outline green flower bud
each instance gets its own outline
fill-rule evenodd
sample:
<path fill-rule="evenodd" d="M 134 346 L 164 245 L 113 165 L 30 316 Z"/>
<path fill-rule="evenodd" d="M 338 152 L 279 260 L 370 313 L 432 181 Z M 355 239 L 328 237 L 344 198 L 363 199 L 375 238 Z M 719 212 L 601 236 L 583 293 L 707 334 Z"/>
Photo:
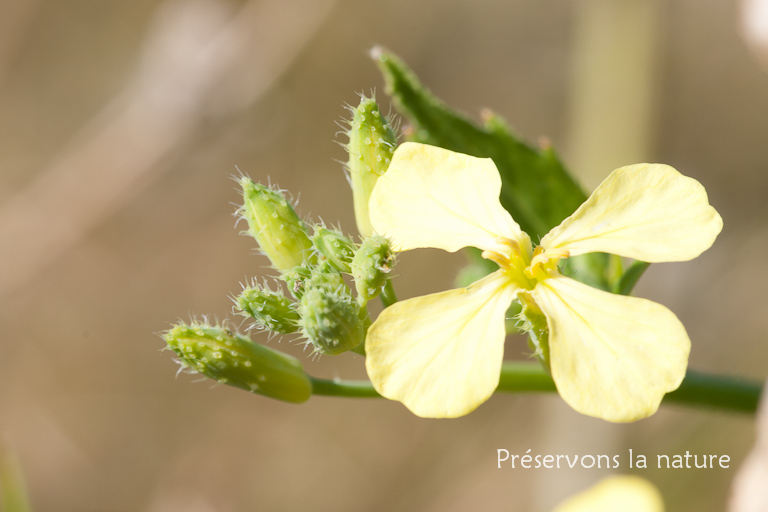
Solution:
<path fill-rule="evenodd" d="M 349 132 L 349 141 L 347 147 L 349 155 L 348 168 L 352 188 L 356 221 L 359 233 L 364 236 L 370 236 L 374 233 L 369 220 L 368 204 L 371 193 L 378 178 L 387 170 L 395 148 L 396 140 L 395 136 L 385 117 L 381 115 L 377 104 L 374 99 L 362 97 L 359 106 L 354 109 Z"/>
<path fill-rule="evenodd" d="M 308 287 L 302 297 L 299 306 L 299 311 L 303 333 L 317 351 L 324 354 L 335 355 L 355 348 L 363 342 L 365 333 L 362 321 L 359 317 L 360 309 L 344 285 L 334 290 L 322 286 L 318 287 Z"/>
<path fill-rule="evenodd" d="M 305 283 L 305 289 L 316 288 L 322 288 L 329 291 L 344 290 L 348 292 L 348 288 L 344 282 L 343 276 L 332 267 L 329 262 L 325 262 L 320 265 L 312 269 L 312 273 L 309 280 Z"/>
<path fill-rule="evenodd" d="M 316 226 L 312 240 L 313 244 L 318 251 L 328 262 L 333 268 L 341 272 L 350 273 L 350 263 L 353 257 L 355 249 L 354 243 L 347 237 L 338 231 Z"/>
<path fill-rule="evenodd" d="M 303 295 L 305 290 L 311 287 L 323 287 L 333 291 L 341 287 L 346 288 L 342 276 L 326 261 L 315 267 L 301 266 L 295 267 L 283 273 L 281 277 L 287 284 L 291 293 L 295 298 L 300 299 Z"/>
<path fill-rule="evenodd" d="M 281 273 L 281 278 L 287 285 L 290 292 L 296 299 L 300 299 L 303 294 L 306 282 L 308 281 L 312 274 L 312 270 L 308 267 L 303 265 L 294 267 Z"/>
<path fill-rule="evenodd" d="M 281 293 L 252 286 L 248 286 L 235 300 L 236 306 L 244 313 L 255 319 L 258 326 L 279 334 L 289 334 L 297 331 L 299 315 L 292 306 L 293 302 Z"/>
<path fill-rule="evenodd" d="M 165 333 L 163 337 L 167 344 L 179 357 L 182 363 L 189 368 L 221 383 L 237 387 L 275 399 L 296 403 L 306 402 L 312 393 L 312 385 L 300 362 L 293 357 L 256 343 L 223 327 L 195 322 L 189 325 L 179 323 Z"/>
<path fill-rule="evenodd" d="M 351 272 L 354 279 L 358 296 L 366 301 L 376 297 L 386 283 L 387 277 L 391 271 L 394 264 L 394 255 L 386 238 L 379 236 L 374 236 L 365 239 L 355 253 L 351 265 Z"/>
<path fill-rule="evenodd" d="M 260 248 L 278 270 L 284 271 L 302 264 L 306 259 L 311 257 L 311 242 L 304 229 L 304 225 L 282 193 L 278 190 L 254 183 L 248 177 L 243 177 L 239 180 L 242 190 L 244 203 L 239 212 L 249 225 L 248 233 L 256 239 Z"/>

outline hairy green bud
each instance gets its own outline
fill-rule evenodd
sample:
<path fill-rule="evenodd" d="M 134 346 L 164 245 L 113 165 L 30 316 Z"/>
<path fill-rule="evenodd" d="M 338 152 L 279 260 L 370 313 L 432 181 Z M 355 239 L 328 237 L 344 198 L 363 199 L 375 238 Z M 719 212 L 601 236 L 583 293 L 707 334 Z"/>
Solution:
<path fill-rule="evenodd" d="M 163 337 L 167 344 L 179 357 L 182 363 L 189 368 L 221 383 L 237 387 L 255 393 L 287 402 L 302 403 L 309 399 L 312 393 L 312 385 L 300 362 L 293 357 L 259 344 L 222 326 L 212 326 L 205 323 L 195 322 L 191 324 L 177 324 L 165 333 Z"/>
<path fill-rule="evenodd" d="M 359 297 L 366 301 L 370 300 L 378 295 L 385 284 L 394 264 L 394 255 L 386 238 L 379 236 L 373 236 L 365 239 L 355 253 L 351 265 L 351 272 L 354 279 L 357 293 Z"/>
<path fill-rule="evenodd" d="M 312 245 L 310 240 L 304 229 L 304 225 L 292 207 L 280 191 L 260 184 L 255 184 L 250 178 L 242 177 L 239 181 L 242 189 L 244 205 L 238 211 L 247 222 L 249 227 L 248 233 L 255 238 L 263 252 L 277 269 L 282 271 L 290 269 L 301 264 L 312 255 L 311 249 Z"/>
<path fill-rule="evenodd" d="M 391 160 L 396 144 L 396 139 L 393 131 L 384 116 L 382 116 L 375 100 L 370 98 L 362 97 L 359 106 L 354 108 L 349 133 L 349 141 L 347 147 L 349 155 L 348 168 L 352 188 L 356 221 L 359 233 L 364 236 L 371 236 L 373 231 L 369 218 L 368 204 L 371 193 L 377 180 L 387 169 Z"/>
<path fill-rule="evenodd" d="M 350 273 L 350 263 L 353 257 L 355 249 L 355 245 L 350 239 L 340 232 L 335 230 L 332 230 L 316 225 L 312 239 L 313 244 L 317 250 L 328 262 L 332 267 L 340 272 Z"/>
<path fill-rule="evenodd" d="M 313 269 L 310 278 L 305 285 L 305 289 L 316 288 L 322 288 L 329 291 L 343 290 L 347 291 L 349 289 L 344 282 L 342 275 L 337 271 L 328 262 L 324 262 Z"/>
<path fill-rule="evenodd" d="M 333 291 L 341 287 L 347 287 L 344 283 L 343 278 L 336 269 L 332 267 L 328 261 L 324 261 L 319 265 L 314 267 L 304 266 L 295 267 L 283 273 L 281 277 L 286 283 L 291 293 L 295 298 L 300 299 L 303 295 L 305 290 L 311 287 L 323 287 Z"/>
<path fill-rule="evenodd" d="M 333 291 L 326 286 L 308 287 L 302 297 L 299 306 L 299 311 L 303 333 L 317 351 L 324 354 L 335 355 L 355 348 L 363 342 L 365 333 L 363 323 L 359 317 L 360 309 L 344 284 Z"/>
<path fill-rule="evenodd" d="M 293 307 L 293 302 L 281 293 L 252 286 L 247 286 L 235 300 L 237 308 L 255 320 L 258 326 L 279 334 L 289 334 L 297 331 L 299 316 L 297 312 Z"/>
<path fill-rule="evenodd" d="M 312 270 L 307 266 L 301 265 L 303 266 L 297 266 L 282 272 L 281 278 L 287 285 L 290 292 L 296 299 L 300 299 L 303 293 L 306 283 L 310 278 L 312 274 Z"/>

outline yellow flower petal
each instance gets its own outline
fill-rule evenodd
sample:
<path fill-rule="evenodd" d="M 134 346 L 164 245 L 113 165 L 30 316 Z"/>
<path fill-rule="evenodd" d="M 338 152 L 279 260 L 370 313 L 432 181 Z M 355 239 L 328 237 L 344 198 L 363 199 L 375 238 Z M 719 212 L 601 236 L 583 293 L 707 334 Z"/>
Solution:
<path fill-rule="evenodd" d="M 664 507 L 662 498 L 656 487 L 644 478 L 633 476 L 616 476 L 606 478 L 584 491 L 570 498 L 556 507 L 553 512 L 664 512 Z"/>
<path fill-rule="evenodd" d="M 503 356 L 505 333 L 505 313 L 517 291 L 502 271 L 497 271 L 467 287 L 401 301 L 385 309 L 369 329 L 366 341 L 366 369 L 375 389 L 386 398 L 400 401 L 419 417 L 450 418 L 462 416 L 474 410 L 491 396 L 498 385 Z"/>
<path fill-rule="evenodd" d="M 690 341 L 682 324 L 673 313 L 660 304 L 644 299 L 613 294 L 593 288 L 563 276 L 546 279 L 539 283 L 531 293 L 547 318 L 549 331 L 550 368 L 560 395 L 574 409 L 584 414 L 616 422 L 634 421 L 651 415 L 656 411 L 664 394 L 677 388 L 685 375 L 690 347 Z"/>
<path fill-rule="evenodd" d="M 469 246 L 491 250 L 509 250 L 496 240 L 500 237 L 515 240 L 523 246 L 531 244 L 528 237 L 500 204 L 501 179 L 497 169 L 490 158 L 481 159 L 418 143 L 403 143 L 397 148 L 387 171 L 377 182 L 369 203 L 371 223 L 377 233 L 390 239 L 396 252 L 417 248 L 439 248 L 451 252 Z"/>
<path fill-rule="evenodd" d="M 659 164 L 638 164 L 620 168 L 614 171 L 573 214 L 542 238 L 541 245 L 548 249 L 567 249 L 572 256 L 592 252 L 605 252 L 649 262 L 686 261 L 694 258 L 710 247 L 722 228 L 722 219 L 708 201 L 705 189 L 698 181 L 684 176 L 671 167 Z"/>

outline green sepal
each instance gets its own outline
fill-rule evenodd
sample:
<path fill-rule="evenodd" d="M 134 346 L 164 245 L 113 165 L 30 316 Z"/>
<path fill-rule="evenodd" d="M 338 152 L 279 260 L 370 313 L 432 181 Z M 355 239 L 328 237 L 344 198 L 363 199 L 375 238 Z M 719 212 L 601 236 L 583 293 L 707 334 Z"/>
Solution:
<path fill-rule="evenodd" d="M 248 286 L 235 298 L 236 307 L 245 314 L 251 317 L 256 321 L 256 325 L 264 329 L 283 335 L 292 333 L 298 330 L 299 315 L 293 306 L 293 302 L 278 291 L 273 291 L 255 286 Z"/>
<path fill-rule="evenodd" d="M 277 270 L 286 271 L 312 259 L 312 244 L 305 230 L 304 224 L 300 219 L 293 208 L 280 190 L 255 183 L 247 177 L 243 177 L 238 181 L 242 189 L 243 205 L 237 212 L 248 222 L 248 233 L 255 238 L 260 248 Z"/>
<path fill-rule="evenodd" d="M 363 236 L 371 236 L 374 232 L 369 219 L 368 204 L 371 193 L 378 179 L 387 169 L 391 160 L 396 144 L 396 137 L 386 118 L 381 114 L 378 105 L 374 99 L 362 96 L 359 105 L 352 110 L 347 148 L 349 156 L 347 168 L 353 193 L 354 208 L 356 221 L 359 233 Z"/>
<path fill-rule="evenodd" d="M 354 255 L 355 247 L 354 243 L 349 238 L 339 231 L 330 229 L 320 226 L 316 226 L 311 241 L 318 252 L 332 267 L 340 272 L 350 273 L 350 264 Z"/>
<path fill-rule="evenodd" d="M 353 276 L 358 297 L 364 301 L 368 301 L 378 296 L 385 284 L 394 265 L 394 255 L 386 238 L 377 235 L 364 239 L 356 251 L 351 264 L 351 272 Z"/>
<path fill-rule="evenodd" d="M 521 292 L 518 296 L 522 309 L 517 317 L 520 330 L 527 332 L 529 336 L 528 343 L 532 351 L 532 355 L 541 361 L 544 366 L 549 370 L 549 351 L 548 338 L 549 332 L 547 318 L 533 299 L 528 292 Z"/>
<path fill-rule="evenodd" d="M 265 396 L 292 403 L 303 403 L 312 395 L 312 385 L 300 362 L 294 357 L 253 342 L 248 338 L 222 326 L 213 326 L 206 323 L 194 322 L 190 324 L 176 324 L 162 336 L 169 347 L 178 355 L 183 365 L 220 383 L 236 387 Z"/>

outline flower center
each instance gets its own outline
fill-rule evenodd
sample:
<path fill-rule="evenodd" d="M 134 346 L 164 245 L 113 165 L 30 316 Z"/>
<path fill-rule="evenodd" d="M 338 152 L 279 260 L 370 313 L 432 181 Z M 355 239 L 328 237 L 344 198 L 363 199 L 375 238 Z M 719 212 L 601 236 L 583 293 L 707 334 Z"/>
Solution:
<path fill-rule="evenodd" d="M 541 246 L 537 246 L 530 264 L 524 271 L 525 275 L 529 278 L 538 282 L 553 276 L 559 274 L 557 268 L 560 259 L 566 258 L 570 256 L 569 251 L 562 249 L 552 249 L 546 250 Z"/>
<path fill-rule="evenodd" d="M 498 238 L 499 250 L 484 250 L 481 257 L 495 262 L 508 274 L 514 283 L 528 290 L 532 290 L 537 283 L 553 276 L 559 275 L 557 268 L 559 261 L 570 256 L 568 250 L 558 249 L 545 250 L 540 245 L 532 253 L 530 247 L 521 248 L 519 243 L 513 240 L 502 238 Z"/>

